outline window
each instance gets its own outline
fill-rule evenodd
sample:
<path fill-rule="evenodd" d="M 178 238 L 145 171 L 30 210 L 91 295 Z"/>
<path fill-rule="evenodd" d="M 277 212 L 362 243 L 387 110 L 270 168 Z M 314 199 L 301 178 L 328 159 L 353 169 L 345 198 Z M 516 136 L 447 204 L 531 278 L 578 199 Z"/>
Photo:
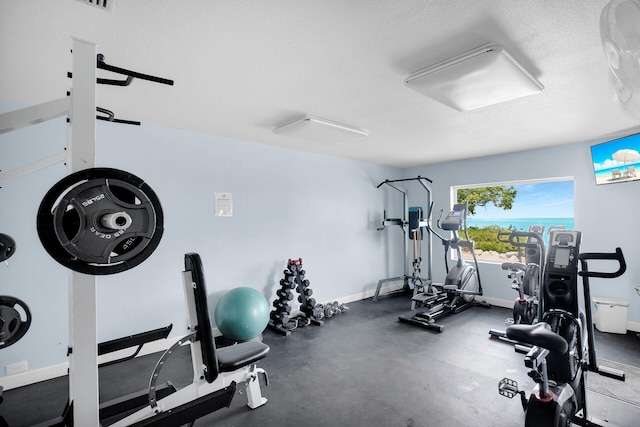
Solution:
<path fill-rule="evenodd" d="M 574 229 L 574 184 L 572 179 L 563 178 L 540 181 L 529 181 L 511 182 L 478 186 L 454 187 L 454 197 L 457 203 L 468 202 L 467 226 L 469 238 L 475 242 L 476 254 L 479 261 L 504 262 L 517 259 L 517 247 L 498 241 L 498 231 L 513 229 L 528 231 L 531 225 L 540 225 L 544 227 L 543 237 L 547 240 L 549 230 L 554 227 L 563 227 L 567 229 Z"/>

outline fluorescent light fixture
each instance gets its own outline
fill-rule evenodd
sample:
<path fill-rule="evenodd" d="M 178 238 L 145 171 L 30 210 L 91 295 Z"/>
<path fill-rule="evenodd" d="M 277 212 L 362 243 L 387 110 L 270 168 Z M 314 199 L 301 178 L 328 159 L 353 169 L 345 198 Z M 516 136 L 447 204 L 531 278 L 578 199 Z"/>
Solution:
<path fill-rule="evenodd" d="M 452 58 L 420 70 L 410 75 L 404 82 L 406 86 L 455 109 L 461 111 L 473 110 L 541 92 L 545 87 L 511 57 L 502 47 L 493 43 L 489 43 Z"/>
<path fill-rule="evenodd" d="M 340 142 L 351 139 L 368 136 L 368 132 L 348 125 L 307 115 L 304 115 L 291 121 L 282 124 L 276 127 L 273 131 L 274 133 L 322 143 Z"/>

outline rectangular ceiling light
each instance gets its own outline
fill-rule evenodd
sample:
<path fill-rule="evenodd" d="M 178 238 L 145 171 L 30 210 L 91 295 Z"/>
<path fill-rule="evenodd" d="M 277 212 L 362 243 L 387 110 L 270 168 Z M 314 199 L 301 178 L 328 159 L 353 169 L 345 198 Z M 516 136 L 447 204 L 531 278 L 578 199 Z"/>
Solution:
<path fill-rule="evenodd" d="M 491 42 L 477 48 L 452 58 L 420 70 L 410 75 L 404 82 L 406 86 L 455 109 L 461 111 L 473 110 L 541 92 L 545 87 L 509 55 L 502 47 Z"/>
<path fill-rule="evenodd" d="M 307 115 L 304 115 L 293 120 L 277 126 L 273 131 L 274 133 L 322 143 L 331 143 L 340 142 L 356 138 L 368 136 L 368 132 L 351 126 L 336 122 Z"/>

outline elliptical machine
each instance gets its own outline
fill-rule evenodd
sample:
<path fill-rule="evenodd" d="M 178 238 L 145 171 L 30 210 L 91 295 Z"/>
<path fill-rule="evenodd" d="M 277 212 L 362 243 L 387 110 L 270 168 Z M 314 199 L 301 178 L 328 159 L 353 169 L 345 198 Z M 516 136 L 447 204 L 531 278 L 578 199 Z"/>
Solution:
<path fill-rule="evenodd" d="M 434 283 L 427 287 L 426 291 L 415 294 L 412 299 L 418 308 L 426 307 L 426 310 L 420 311 L 410 316 L 406 315 L 399 316 L 399 321 L 439 332 L 443 332 L 444 326 L 435 322 L 440 318 L 463 311 L 472 307 L 479 306 L 490 308 L 489 303 L 475 301 L 475 297 L 483 294 L 478 268 L 478 264 L 474 249 L 474 242 L 468 238 L 466 223 L 467 204 L 456 204 L 443 220 L 441 211 L 436 225 L 444 231 L 449 231 L 453 234 L 451 239 L 447 239 L 440 235 L 427 224 L 428 231 L 440 239 L 445 247 L 445 266 L 447 272 L 444 283 Z M 464 260 L 461 248 L 467 248 L 472 255 L 474 261 L 473 265 Z M 457 254 L 456 264 L 450 268 L 448 260 L 450 250 L 455 250 Z M 459 230 L 465 234 L 465 240 L 459 236 Z"/>
<path fill-rule="evenodd" d="M 594 340 L 594 335 L 589 282 L 589 277 L 612 278 L 621 276 L 627 268 L 621 249 L 617 248 L 615 253 L 579 253 L 581 232 L 572 230 L 551 232 L 540 302 L 542 315 L 539 322 L 532 325 L 512 325 L 506 330 L 507 338 L 533 346 L 525 358 L 525 366 L 530 369 L 529 376 L 537 383 L 528 400 L 524 391 L 519 390 L 516 381 L 504 377 L 499 384 L 499 394 L 511 398 L 519 393 L 525 414 L 525 426 L 568 427 L 572 423 L 582 426 L 603 426 L 603 422 L 591 418 L 588 413 L 586 399 L 586 372 L 589 371 L 624 381 L 625 375 L 621 371 L 597 365 Z M 588 270 L 588 260 L 616 260 L 619 266 L 615 272 L 597 272 Z M 582 277 L 585 306 L 584 312 L 578 302 L 578 276 Z M 581 267 L 578 272 L 578 259 Z"/>

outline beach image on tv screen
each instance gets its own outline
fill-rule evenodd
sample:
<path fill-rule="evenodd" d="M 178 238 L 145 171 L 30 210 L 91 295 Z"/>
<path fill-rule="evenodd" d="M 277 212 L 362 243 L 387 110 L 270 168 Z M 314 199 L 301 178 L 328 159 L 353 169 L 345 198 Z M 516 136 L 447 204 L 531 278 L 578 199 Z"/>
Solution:
<path fill-rule="evenodd" d="M 635 134 L 629 136 L 592 146 L 591 151 L 595 178 L 598 185 L 632 181 L 639 179 L 640 175 L 640 134 Z"/>

